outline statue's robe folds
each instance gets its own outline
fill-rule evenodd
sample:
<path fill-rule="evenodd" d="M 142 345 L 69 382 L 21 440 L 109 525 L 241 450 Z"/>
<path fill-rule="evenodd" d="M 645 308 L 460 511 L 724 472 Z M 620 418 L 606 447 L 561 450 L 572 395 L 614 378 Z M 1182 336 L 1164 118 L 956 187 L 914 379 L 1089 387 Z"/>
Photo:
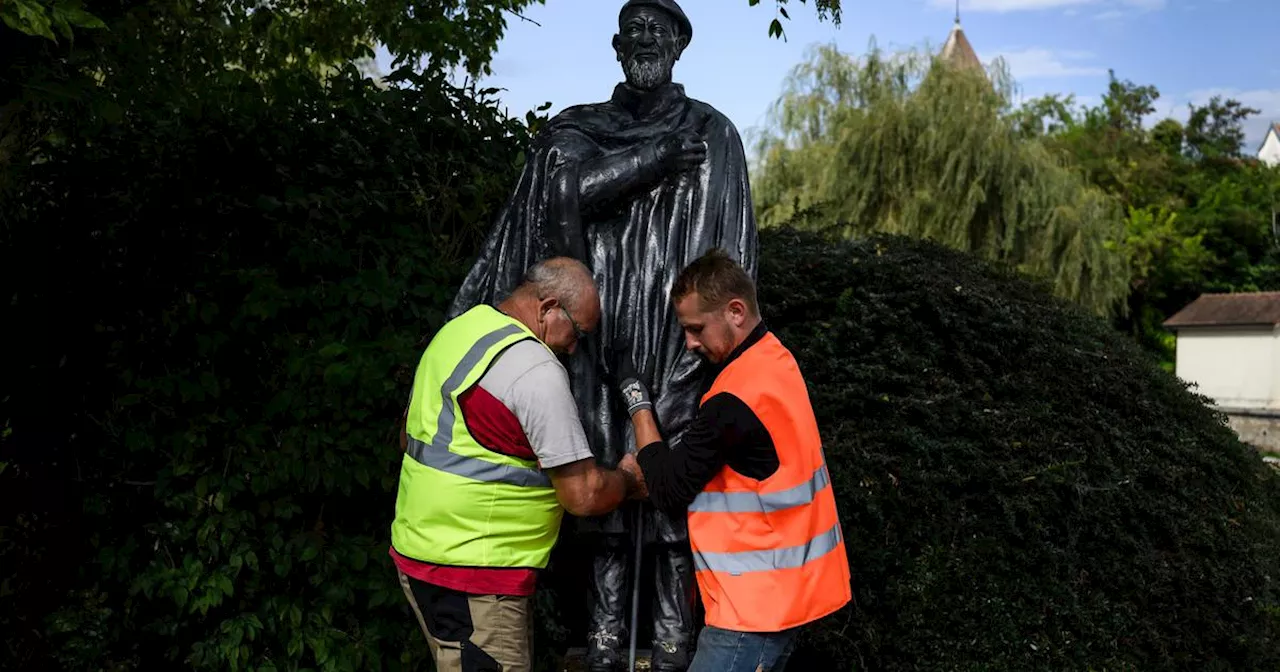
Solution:
<path fill-rule="evenodd" d="M 686 97 L 682 86 L 674 83 L 644 95 L 620 83 L 609 101 L 569 107 L 548 121 L 534 140 L 515 191 L 500 214 L 450 311 L 450 318 L 480 303 L 499 301 L 518 284 L 527 267 L 550 256 L 565 255 L 581 259 L 591 268 L 601 295 L 602 313 L 599 329 L 566 360 L 584 428 L 599 463 L 613 468 L 625 451 L 634 451 L 633 430 L 625 409 L 601 373 L 612 366 L 607 349 L 620 339 L 627 344 L 637 369 L 650 380 L 658 423 L 672 446 L 693 418 L 709 380 L 710 367 L 698 355 L 685 351 L 683 335 L 669 297 L 671 285 L 682 268 L 708 250 L 719 246 L 742 264 L 753 278 L 756 274 L 757 232 L 742 141 L 730 120 L 706 103 Z M 578 193 L 579 170 L 585 162 L 631 150 L 678 130 L 699 130 L 708 144 L 707 158 L 698 168 L 670 175 L 585 206 Z M 685 518 L 668 516 L 645 505 L 648 541 L 678 542 L 686 539 Z M 630 527 L 619 511 L 580 523 L 580 528 L 623 533 Z"/>

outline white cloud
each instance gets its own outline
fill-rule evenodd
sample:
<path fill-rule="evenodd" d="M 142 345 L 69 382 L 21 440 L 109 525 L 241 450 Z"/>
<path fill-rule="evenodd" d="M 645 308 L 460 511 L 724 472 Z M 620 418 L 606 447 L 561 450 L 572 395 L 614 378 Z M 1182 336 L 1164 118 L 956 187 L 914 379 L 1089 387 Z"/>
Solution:
<path fill-rule="evenodd" d="M 1120 8 L 1149 11 L 1163 9 L 1168 0 L 962 0 L 960 7 L 962 14 L 966 12 L 982 12 L 1003 13 L 1021 11 L 1035 11 L 1065 8 L 1070 14 L 1075 12 L 1070 8 L 1088 5 L 1109 8 L 1116 12 Z M 929 0 L 930 6 L 938 8 L 954 8 L 954 0 Z"/>
<path fill-rule="evenodd" d="M 1016 50 L 1003 50 L 995 52 L 995 57 L 1003 58 L 1013 78 L 1019 81 L 1041 78 L 1060 77 L 1096 76 L 1106 74 L 1107 69 L 1078 62 L 1090 60 L 1094 56 L 1090 52 L 1072 51 L 1055 51 L 1039 48 Z"/>
<path fill-rule="evenodd" d="M 1179 108 L 1175 116 L 1184 121 L 1188 115 L 1187 103 L 1203 105 L 1215 96 L 1221 96 L 1222 100 L 1233 99 L 1239 101 L 1242 105 L 1259 110 L 1259 114 L 1250 117 L 1244 121 L 1243 126 L 1246 136 L 1244 149 L 1249 155 L 1257 151 L 1271 123 L 1280 122 L 1280 89 L 1256 89 L 1213 88 L 1193 91 L 1187 94 L 1179 103 Z"/>

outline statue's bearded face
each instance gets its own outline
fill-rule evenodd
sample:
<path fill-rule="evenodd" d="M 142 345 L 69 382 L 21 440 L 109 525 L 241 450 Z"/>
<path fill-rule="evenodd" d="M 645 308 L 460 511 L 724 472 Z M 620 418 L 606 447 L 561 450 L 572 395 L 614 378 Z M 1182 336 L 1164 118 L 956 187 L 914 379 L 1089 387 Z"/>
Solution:
<path fill-rule="evenodd" d="M 687 43 L 687 37 L 680 35 L 680 27 L 667 12 L 645 7 L 640 7 L 627 12 L 621 20 L 619 34 L 614 37 L 613 44 L 628 84 L 643 90 L 651 90 L 671 81 L 673 67 Z"/>

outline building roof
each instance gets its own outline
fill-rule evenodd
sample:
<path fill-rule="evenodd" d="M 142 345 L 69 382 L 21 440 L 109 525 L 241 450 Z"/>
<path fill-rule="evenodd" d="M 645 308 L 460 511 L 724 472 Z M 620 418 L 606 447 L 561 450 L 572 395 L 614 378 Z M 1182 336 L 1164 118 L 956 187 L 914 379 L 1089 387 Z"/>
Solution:
<path fill-rule="evenodd" d="M 1268 138 L 1271 134 L 1275 134 L 1280 141 L 1280 122 L 1273 122 L 1264 135 L 1261 143 L 1257 151 L 1259 154 L 1265 146 Z"/>
<path fill-rule="evenodd" d="M 1252 293 L 1203 294 L 1163 323 L 1166 328 L 1230 326 L 1271 326 L 1280 325 L 1280 292 L 1256 292 Z"/>
<path fill-rule="evenodd" d="M 940 53 L 940 59 L 959 67 L 971 67 L 983 70 L 982 64 L 964 33 L 957 15 L 955 23 Z"/>

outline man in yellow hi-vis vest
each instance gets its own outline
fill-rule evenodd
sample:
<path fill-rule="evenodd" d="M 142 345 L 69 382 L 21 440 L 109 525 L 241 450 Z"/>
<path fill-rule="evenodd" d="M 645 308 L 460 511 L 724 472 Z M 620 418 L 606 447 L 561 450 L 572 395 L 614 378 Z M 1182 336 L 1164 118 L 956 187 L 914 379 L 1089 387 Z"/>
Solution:
<path fill-rule="evenodd" d="M 390 550 L 404 591 L 430 646 L 438 671 L 488 670 L 529 671 L 532 646 L 531 603 L 537 570 L 545 568 L 565 510 L 578 517 L 607 513 L 639 490 L 636 479 L 624 471 L 598 468 L 587 442 L 565 370 L 556 355 L 573 352 L 578 341 L 597 327 L 600 317 L 600 300 L 589 270 L 577 260 L 556 257 L 529 268 L 522 284 L 498 306 L 479 305 L 445 324 L 428 345 L 417 368 L 402 436 L 403 456 Z"/>

